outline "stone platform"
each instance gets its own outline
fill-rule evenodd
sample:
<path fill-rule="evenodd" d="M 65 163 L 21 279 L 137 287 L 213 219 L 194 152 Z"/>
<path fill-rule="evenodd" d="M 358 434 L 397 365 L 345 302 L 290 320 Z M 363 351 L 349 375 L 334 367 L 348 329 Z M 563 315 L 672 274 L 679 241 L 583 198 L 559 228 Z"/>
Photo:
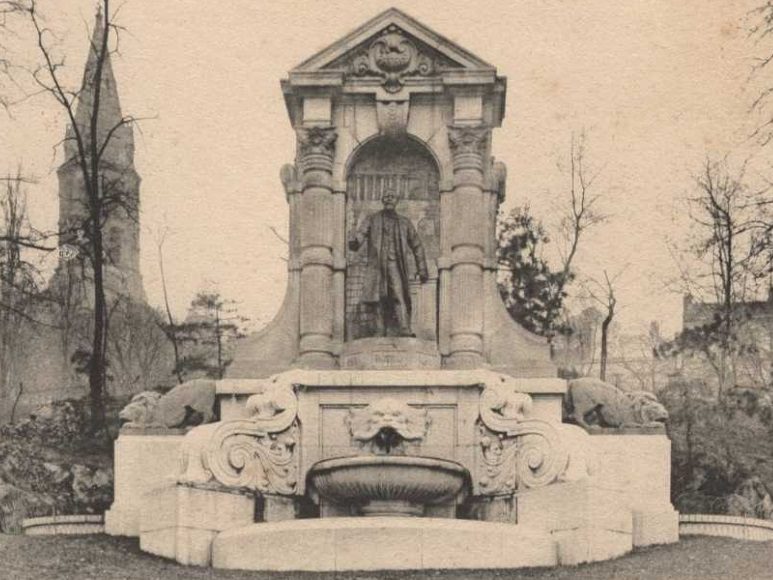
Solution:
<path fill-rule="evenodd" d="M 550 566 L 558 564 L 557 546 L 550 533 L 543 530 L 506 524 L 447 519 L 384 517 L 354 517 L 260 523 L 224 531 L 217 536 L 212 547 L 212 566 L 216 568 L 282 571 L 320 571 L 507 568 Z"/>

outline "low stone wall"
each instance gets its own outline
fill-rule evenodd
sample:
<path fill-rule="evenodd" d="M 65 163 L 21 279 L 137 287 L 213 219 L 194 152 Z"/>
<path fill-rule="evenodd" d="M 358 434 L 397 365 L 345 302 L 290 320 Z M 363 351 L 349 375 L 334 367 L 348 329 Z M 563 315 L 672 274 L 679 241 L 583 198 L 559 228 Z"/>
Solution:
<path fill-rule="evenodd" d="M 746 540 L 761 541 L 768 541 L 773 540 L 773 521 L 735 516 L 694 514 L 682 514 L 679 519 L 679 536 L 698 535 L 706 535 L 727 537 Z"/>
<path fill-rule="evenodd" d="M 68 535 L 95 534 L 104 532 L 104 519 L 102 515 L 61 515 L 44 517 L 29 518 L 22 520 L 22 530 L 24 535 Z"/>

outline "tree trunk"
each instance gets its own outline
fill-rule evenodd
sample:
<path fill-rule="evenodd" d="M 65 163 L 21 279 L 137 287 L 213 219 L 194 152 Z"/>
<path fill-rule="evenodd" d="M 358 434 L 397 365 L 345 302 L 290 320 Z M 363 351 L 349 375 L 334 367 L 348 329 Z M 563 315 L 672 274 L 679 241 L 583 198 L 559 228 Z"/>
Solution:
<path fill-rule="evenodd" d="M 90 186 L 87 191 L 91 222 L 93 255 L 92 259 L 94 282 L 94 330 L 89 382 L 91 405 L 91 430 L 95 434 L 105 427 L 105 410 L 104 397 L 106 373 L 107 316 L 104 277 L 103 217 L 103 180 L 100 167 L 99 116 L 101 104 L 102 74 L 108 52 L 108 38 L 110 31 L 110 13 L 109 0 L 103 0 L 104 12 L 104 30 L 100 47 L 94 47 L 98 54 L 93 80 L 93 98 L 90 119 L 88 146 L 89 152 L 88 160 L 91 172 L 83 171 Z"/>
<path fill-rule="evenodd" d="M 184 383 L 182 372 L 176 329 L 168 298 L 168 294 L 165 276 L 163 257 L 162 242 L 159 242 L 158 248 L 160 272 L 164 301 L 167 318 L 169 326 L 169 330 L 166 334 L 172 344 L 175 364 L 175 372 L 179 384 Z"/>
<path fill-rule="evenodd" d="M 689 477 L 689 481 L 694 481 L 694 453 L 693 430 L 693 412 L 691 396 L 689 392 L 689 386 L 685 384 L 684 391 L 685 430 L 686 455 L 687 471 Z"/>
<path fill-rule="evenodd" d="M 602 323 L 600 363 L 600 378 L 602 381 L 606 381 L 606 375 L 608 355 L 608 330 L 614 315 L 614 298 L 611 298 L 608 308 L 607 315 Z"/>
<path fill-rule="evenodd" d="M 217 307 L 215 313 L 215 327 L 217 346 L 218 379 L 223 379 L 224 373 L 222 351 L 222 339 L 220 325 L 220 316 L 219 307 Z"/>
<path fill-rule="evenodd" d="M 18 390 L 11 409 L 10 414 L 9 422 L 14 425 L 15 420 L 15 416 L 17 407 L 20 400 L 23 395 L 24 387 L 22 382 L 19 382 Z"/>
<path fill-rule="evenodd" d="M 94 326 L 89 381 L 91 416 L 91 429 L 94 434 L 101 430 L 105 424 L 105 412 L 104 397 L 106 370 L 106 355 L 105 350 L 106 338 L 105 334 L 106 318 L 106 300 L 105 300 L 102 238 L 100 229 L 97 225 L 93 230 L 94 257 L 93 261 L 94 267 Z"/>

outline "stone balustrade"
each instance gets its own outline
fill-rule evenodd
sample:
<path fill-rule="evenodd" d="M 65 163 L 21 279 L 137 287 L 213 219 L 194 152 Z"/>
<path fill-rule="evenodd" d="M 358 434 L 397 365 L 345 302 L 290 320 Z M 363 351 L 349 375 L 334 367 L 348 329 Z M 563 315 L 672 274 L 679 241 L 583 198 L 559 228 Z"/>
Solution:
<path fill-rule="evenodd" d="M 22 529 L 24 535 L 71 535 L 98 534 L 104 532 L 104 517 L 101 515 L 92 515 L 84 514 L 82 515 L 60 515 L 43 517 L 27 518 L 22 521 Z"/>
<path fill-rule="evenodd" d="M 768 541 L 773 540 L 773 521 L 735 516 L 700 514 L 682 514 L 679 518 L 679 536 L 705 535 L 726 537 L 745 540 L 762 541 Z"/>

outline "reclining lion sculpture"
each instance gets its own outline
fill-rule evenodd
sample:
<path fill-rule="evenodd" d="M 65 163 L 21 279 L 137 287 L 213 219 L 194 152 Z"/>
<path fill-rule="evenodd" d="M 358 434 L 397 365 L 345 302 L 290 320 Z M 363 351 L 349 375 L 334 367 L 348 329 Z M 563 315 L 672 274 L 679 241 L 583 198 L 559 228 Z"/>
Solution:
<path fill-rule="evenodd" d="M 118 415 L 125 428 L 146 428 L 150 427 L 173 428 L 188 427 L 212 422 L 215 417 L 215 380 L 197 379 L 178 385 L 163 395 L 154 391 L 145 391 L 134 396 L 130 402 Z"/>
<path fill-rule="evenodd" d="M 613 385 L 597 379 L 585 377 L 569 381 L 568 390 L 564 402 L 565 418 L 585 428 L 660 427 L 668 420 L 668 412 L 653 393 L 642 391 L 625 392 Z"/>

